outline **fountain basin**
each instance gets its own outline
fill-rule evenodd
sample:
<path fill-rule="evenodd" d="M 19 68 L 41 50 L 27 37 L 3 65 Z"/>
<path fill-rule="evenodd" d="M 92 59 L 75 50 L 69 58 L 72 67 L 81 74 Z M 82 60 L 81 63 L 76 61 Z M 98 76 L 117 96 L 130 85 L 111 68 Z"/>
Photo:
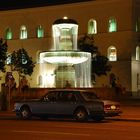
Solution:
<path fill-rule="evenodd" d="M 90 60 L 91 54 L 87 52 L 73 51 L 50 51 L 48 52 L 42 52 L 40 53 L 40 57 L 41 63 L 48 62 L 46 63 L 57 64 L 70 65 L 83 63 L 84 62 L 88 60 L 89 58 Z"/>

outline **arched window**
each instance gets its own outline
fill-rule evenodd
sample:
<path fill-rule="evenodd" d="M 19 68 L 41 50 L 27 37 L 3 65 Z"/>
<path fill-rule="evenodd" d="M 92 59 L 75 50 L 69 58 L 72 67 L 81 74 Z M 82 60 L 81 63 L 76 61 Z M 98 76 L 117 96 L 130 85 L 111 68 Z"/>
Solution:
<path fill-rule="evenodd" d="M 136 23 L 136 32 L 139 32 L 140 30 L 140 17 L 138 17 Z"/>
<path fill-rule="evenodd" d="M 109 61 L 117 61 L 117 51 L 115 47 L 114 46 L 110 46 L 108 49 L 108 57 Z"/>
<path fill-rule="evenodd" d="M 140 47 L 138 45 L 136 48 L 136 60 L 140 60 Z"/>
<path fill-rule="evenodd" d="M 41 25 L 40 24 L 37 28 L 37 38 L 41 38 L 44 37 L 44 31 Z"/>
<path fill-rule="evenodd" d="M 88 34 L 96 34 L 97 32 L 97 24 L 96 20 L 92 19 L 91 18 L 88 22 Z"/>
<path fill-rule="evenodd" d="M 7 28 L 5 32 L 5 39 L 9 40 L 12 39 L 12 33 L 11 28 Z"/>
<path fill-rule="evenodd" d="M 22 62 L 23 66 L 25 64 L 27 64 L 27 56 L 24 55 L 26 54 L 22 54 Z"/>
<path fill-rule="evenodd" d="M 20 39 L 27 39 L 27 29 L 25 25 L 22 25 L 20 29 Z"/>
<path fill-rule="evenodd" d="M 115 18 L 113 17 L 112 16 L 109 20 L 108 31 L 111 32 L 116 32 L 117 30 L 117 23 Z"/>
<path fill-rule="evenodd" d="M 11 54 L 7 54 L 6 64 L 9 65 L 11 64 Z"/>

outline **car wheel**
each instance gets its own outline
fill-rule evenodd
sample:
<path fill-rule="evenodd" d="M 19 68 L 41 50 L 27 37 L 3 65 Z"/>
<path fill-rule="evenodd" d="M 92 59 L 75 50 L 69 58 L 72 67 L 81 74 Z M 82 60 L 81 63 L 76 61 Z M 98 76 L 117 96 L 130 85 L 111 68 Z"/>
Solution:
<path fill-rule="evenodd" d="M 74 113 L 74 118 L 78 121 L 86 121 L 88 117 L 87 111 L 83 108 L 78 108 Z"/>
<path fill-rule="evenodd" d="M 20 115 L 22 119 L 30 119 L 31 117 L 31 112 L 29 108 L 27 107 L 23 107 L 22 109 L 21 107 Z"/>

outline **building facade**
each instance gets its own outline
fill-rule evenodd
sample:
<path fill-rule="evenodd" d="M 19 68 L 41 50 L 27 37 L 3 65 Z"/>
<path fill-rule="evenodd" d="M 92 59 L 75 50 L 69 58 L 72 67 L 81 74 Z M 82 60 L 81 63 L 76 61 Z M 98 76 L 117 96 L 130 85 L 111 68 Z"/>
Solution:
<path fill-rule="evenodd" d="M 98 48 L 101 53 L 109 58 L 109 62 L 112 66 L 112 70 L 105 76 L 97 77 L 95 85 L 96 87 L 105 86 L 110 86 L 110 75 L 114 74 L 119 83 L 125 88 L 127 92 L 131 92 L 133 96 L 138 96 L 140 88 L 140 13 L 139 15 L 140 4 L 139 0 L 93 0 L 95 1 L 81 2 L 70 4 L 64 4 L 52 6 L 47 6 L 31 8 L 10 10 L 0 11 L 0 37 L 7 39 L 8 46 L 8 53 L 10 54 L 13 50 L 17 50 L 21 48 L 25 48 L 36 63 L 36 66 L 33 73 L 31 77 L 27 77 L 30 83 L 30 87 L 52 87 L 54 86 L 51 80 L 53 77 L 52 73 L 50 73 L 51 69 L 51 65 L 47 67 L 46 80 L 47 85 L 42 85 L 40 75 L 41 71 L 39 61 L 39 56 L 40 52 L 49 50 L 53 48 L 52 29 L 52 25 L 55 20 L 62 18 L 66 16 L 71 19 L 76 20 L 79 26 L 78 31 L 78 35 L 79 37 L 86 33 L 90 34 L 94 34 L 94 38 L 95 44 Z M 0 73 L 1 78 L 0 82 L 4 83 L 6 73 Z M 13 72 L 14 77 L 18 77 L 18 73 Z M 7 72 L 10 72 L 10 67 L 7 66 Z M 18 78 L 16 78 L 16 82 L 18 83 Z"/>

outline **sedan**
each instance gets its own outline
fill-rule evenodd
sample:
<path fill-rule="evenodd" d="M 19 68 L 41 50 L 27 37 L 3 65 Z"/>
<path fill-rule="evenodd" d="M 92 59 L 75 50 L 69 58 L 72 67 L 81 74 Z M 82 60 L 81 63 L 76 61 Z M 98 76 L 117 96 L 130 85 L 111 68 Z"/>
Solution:
<path fill-rule="evenodd" d="M 104 103 L 90 92 L 83 90 L 67 89 L 63 89 L 57 90 L 59 89 L 55 90 L 51 90 L 40 99 L 39 99 L 32 101 L 26 101 L 16 102 L 14 106 L 14 112 L 15 110 L 17 116 L 23 119 L 29 119 L 33 116 L 41 117 L 42 118 L 55 117 L 59 116 L 64 117 L 68 117 L 70 116 L 78 121 L 84 121 L 89 119 L 87 118 L 91 118 L 97 121 L 100 121 L 104 119 Z"/>

